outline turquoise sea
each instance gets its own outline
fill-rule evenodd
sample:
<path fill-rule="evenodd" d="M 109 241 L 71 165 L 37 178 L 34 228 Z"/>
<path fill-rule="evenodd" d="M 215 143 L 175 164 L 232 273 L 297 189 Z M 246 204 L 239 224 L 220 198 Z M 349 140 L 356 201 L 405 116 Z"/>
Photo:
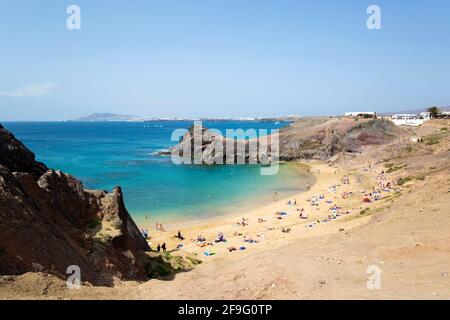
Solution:
<path fill-rule="evenodd" d="M 159 221 L 184 220 L 195 219 L 223 214 L 232 210 L 245 210 L 245 204 L 251 199 L 258 202 L 270 200 L 274 191 L 281 195 L 303 190 L 310 177 L 290 164 L 281 165 L 279 173 L 273 176 L 261 176 L 259 165 L 224 165 L 220 166 L 188 165 L 179 166 L 172 164 L 170 157 L 157 155 L 157 151 L 167 149 L 175 143 L 170 140 L 173 130 L 180 128 L 188 129 L 192 123 L 187 121 L 179 122 L 7 122 L 2 124 L 35 153 L 38 160 L 43 162 L 49 167 L 62 170 L 79 178 L 88 189 L 100 189 L 109 190 L 118 185 L 122 187 L 127 208 L 135 220 L 141 222 L 146 215 Z M 286 123 L 238 122 L 203 122 L 204 127 L 218 129 L 225 133 L 225 129 L 243 128 L 270 129 L 283 127 Z"/>

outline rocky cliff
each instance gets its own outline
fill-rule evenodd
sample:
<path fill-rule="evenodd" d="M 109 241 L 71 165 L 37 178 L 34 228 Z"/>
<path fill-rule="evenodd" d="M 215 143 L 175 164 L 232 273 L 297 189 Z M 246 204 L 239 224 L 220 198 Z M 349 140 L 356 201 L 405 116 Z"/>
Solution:
<path fill-rule="evenodd" d="M 123 279 L 145 279 L 146 269 L 142 257 L 149 248 L 125 207 L 120 187 L 115 188 L 113 192 L 85 190 L 81 182 L 75 178 L 60 171 L 49 170 L 45 165 L 36 161 L 33 153 L 29 150 L 9 132 L 0 125 L 0 274 L 20 274 L 30 271 L 46 271 L 65 278 L 68 265 L 76 265 L 80 267 L 82 281 L 88 281 L 94 284 L 110 285 L 115 277 Z"/>
<path fill-rule="evenodd" d="M 351 154 L 356 155 L 378 146 L 385 145 L 407 135 L 404 131 L 395 126 L 390 120 L 356 120 L 324 117 L 298 119 L 290 125 L 281 129 L 277 137 L 279 142 L 278 146 L 270 144 L 272 138 L 259 140 L 243 140 L 235 139 L 233 152 L 227 154 L 227 144 L 230 140 L 201 126 L 197 131 L 201 138 L 200 143 L 195 143 L 194 138 L 195 126 L 191 127 L 178 144 L 173 147 L 167 154 L 174 154 L 182 156 L 188 152 L 193 163 L 195 154 L 201 155 L 203 164 L 213 164 L 215 159 L 220 159 L 224 164 L 229 157 L 235 164 L 237 159 L 242 158 L 247 164 L 251 160 L 255 162 L 261 162 L 261 158 L 258 154 L 258 149 L 249 149 L 250 141 L 254 142 L 258 147 L 262 146 L 268 150 L 267 158 L 274 160 L 290 161 L 295 160 L 336 160 L 340 155 Z M 275 152 L 279 152 L 279 157 L 275 156 Z"/>
<path fill-rule="evenodd" d="M 391 143 L 397 139 L 407 136 L 405 132 L 396 126 L 391 121 L 378 119 L 372 120 L 361 120 L 357 121 L 350 119 L 326 118 L 313 118 L 309 119 L 303 119 L 280 131 L 280 160 L 292 160 L 312 159 L 321 160 L 330 160 L 337 159 L 340 155 L 351 154 L 357 155 L 374 148 Z"/>
<path fill-rule="evenodd" d="M 257 139 L 256 135 L 245 136 L 246 132 L 235 132 L 235 135 L 229 136 L 225 136 L 220 132 L 206 128 L 200 125 L 193 125 L 181 139 L 179 143 L 172 147 L 165 155 L 175 155 L 183 159 L 184 164 L 190 163 L 199 164 L 223 164 L 227 163 L 236 164 L 255 164 L 257 163 L 268 164 L 272 161 L 277 161 L 278 149 L 278 144 L 272 143 L 272 139 L 269 135 L 262 139 Z M 258 152 L 258 150 L 264 150 L 264 152 Z"/>

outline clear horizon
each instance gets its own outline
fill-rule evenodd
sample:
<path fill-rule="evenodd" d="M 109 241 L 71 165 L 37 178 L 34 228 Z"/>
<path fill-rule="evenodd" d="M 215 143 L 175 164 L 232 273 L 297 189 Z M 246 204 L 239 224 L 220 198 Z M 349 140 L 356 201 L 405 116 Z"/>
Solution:
<path fill-rule="evenodd" d="M 420 109 L 435 105 L 450 106 L 450 68 L 448 35 L 450 30 L 450 2 L 435 0 L 421 3 L 406 1 L 347 1 L 341 4 L 331 0 L 315 1 L 203 1 L 114 1 L 44 1 L 40 3 L 7 0 L 0 3 L 0 36 L 3 40 L 0 45 L 0 121 L 41 121 L 70 120 L 96 113 L 126 114 L 152 118 L 227 118 L 329 115 L 352 111 L 369 111 L 384 112 Z M 368 5 L 377 4 L 381 10 L 381 30 L 369 30 L 366 25 Z M 81 8 L 81 30 L 67 30 L 67 7 L 74 4 Z"/>

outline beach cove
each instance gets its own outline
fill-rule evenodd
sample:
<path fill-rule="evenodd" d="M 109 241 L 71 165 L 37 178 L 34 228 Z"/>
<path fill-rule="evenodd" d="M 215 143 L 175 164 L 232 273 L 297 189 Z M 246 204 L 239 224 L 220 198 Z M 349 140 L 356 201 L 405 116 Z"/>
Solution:
<path fill-rule="evenodd" d="M 370 192 L 377 181 L 375 172 L 360 170 L 349 170 L 320 161 L 312 161 L 292 164 L 300 167 L 296 170 L 303 170 L 312 174 L 315 182 L 310 189 L 291 194 L 272 197 L 269 201 L 255 202 L 250 200 L 239 209 L 220 216 L 191 221 L 175 221 L 163 226 L 164 230 L 155 229 L 155 221 L 150 221 L 138 224 L 141 229 L 149 231 L 148 242 L 154 251 L 158 245 L 165 243 L 168 251 L 178 254 L 194 255 L 205 262 L 222 262 L 232 260 L 254 252 L 271 250 L 281 247 L 301 238 L 308 238 L 326 234 L 339 232 L 342 221 L 346 221 L 345 228 L 351 228 L 367 221 L 366 219 L 351 219 L 361 216 L 360 212 L 373 204 L 366 204 L 362 201 L 365 192 Z M 184 240 L 176 238 L 179 230 Z M 224 241 L 217 241 L 222 233 Z M 332 213 L 337 214 L 335 218 L 329 219 Z M 337 210 L 330 210 L 334 205 Z M 342 182 L 348 180 L 349 184 Z"/>
<path fill-rule="evenodd" d="M 80 179 L 87 189 L 111 190 L 119 184 L 122 188 L 127 208 L 135 221 L 142 224 L 146 216 L 164 223 L 181 220 L 190 221 L 226 214 L 240 208 L 251 199 L 257 202 L 266 200 L 275 190 L 282 194 L 292 194 L 303 190 L 306 183 L 313 183 L 304 172 L 292 169 L 290 164 L 282 165 L 278 174 L 271 176 L 261 176 L 259 165 L 244 165 L 206 166 L 194 165 L 186 166 L 174 165 L 169 157 L 159 155 L 158 151 L 167 150 L 177 142 L 171 141 L 171 135 L 174 130 L 181 128 L 188 129 L 193 123 L 189 121 L 153 121 L 151 122 L 18 122 L 4 123 L 6 127 L 36 153 L 37 160 L 44 162 L 50 167 L 70 174 Z M 247 121 L 231 121 L 217 122 L 204 122 L 205 127 L 218 129 L 224 132 L 228 128 L 279 129 L 287 123 Z"/>

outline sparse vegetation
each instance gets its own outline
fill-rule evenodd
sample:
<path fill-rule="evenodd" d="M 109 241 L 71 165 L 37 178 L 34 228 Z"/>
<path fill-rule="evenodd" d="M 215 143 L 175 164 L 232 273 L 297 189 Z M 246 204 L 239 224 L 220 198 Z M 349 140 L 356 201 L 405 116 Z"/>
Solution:
<path fill-rule="evenodd" d="M 397 180 L 397 184 L 401 186 L 408 182 L 412 181 L 413 179 L 413 177 L 407 176 L 409 177 L 404 177 L 400 178 Z"/>
<path fill-rule="evenodd" d="M 101 222 L 99 218 L 96 218 L 92 219 L 92 220 L 88 222 L 88 228 L 90 229 L 94 229 L 100 226 L 101 224 Z"/>
<path fill-rule="evenodd" d="M 407 166 L 408 165 L 404 164 L 395 165 L 391 163 L 386 163 L 385 166 L 388 170 L 387 169 L 386 173 L 392 173 L 399 170 L 406 168 Z"/>
<path fill-rule="evenodd" d="M 147 275 L 151 280 L 151 278 L 155 278 L 167 276 L 173 273 L 175 271 L 170 263 L 170 262 L 165 261 L 162 256 L 150 257 L 146 256 L 144 259 L 144 263 L 145 263 L 147 267 L 146 269 Z"/>
<path fill-rule="evenodd" d="M 150 278 L 155 278 L 168 276 L 174 274 L 174 273 L 192 269 L 193 267 L 202 263 L 202 261 L 190 255 L 184 257 L 180 255 L 172 255 L 171 252 L 168 252 L 164 254 L 157 254 L 151 253 L 144 256 L 143 261 L 145 263 L 146 267 L 147 276 Z"/>
<path fill-rule="evenodd" d="M 102 238 L 95 237 L 94 239 L 93 237 L 93 243 L 94 247 L 96 247 L 100 249 L 104 248 L 106 244 L 106 239 Z"/>
<path fill-rule="evenodd" d="M 366 208 L 360 211 L 360 215 L 365 215 L 370 209 L 371 208 Z"/>
<path fill-rule="evenodd" d="M 396 192 L 393 194 L 387 196 L 382 199 L 384 201 L 391 201 L 391 203 L 394 199 L 399 197 L 400 195 L 401 197 L 401 192 L 399 191 L 397 192 Z"/>
<path fill-rule="evenodd" d="M 191 264 L 195 266 L 196 265 L 198 265 L 202 263 L 202 261 L 198 259 L 194 258 L 190 256 L 187 256 L 186 258 Z"/>
<path fill-rule="evenodd" d="M 430 136 L 425 139 L 425 144 L 428 145 L 434 145 L 439 143 L 440 142 L 438 138 L 434 136 Z"/>
<path fill-rule="evenodd" d="M 405 149 L 406 151 L 406 152 L 410 153 L 414 150 L 413 149 L 412 145 L 408 145 L 408 147 L 407 145 Z"/>

